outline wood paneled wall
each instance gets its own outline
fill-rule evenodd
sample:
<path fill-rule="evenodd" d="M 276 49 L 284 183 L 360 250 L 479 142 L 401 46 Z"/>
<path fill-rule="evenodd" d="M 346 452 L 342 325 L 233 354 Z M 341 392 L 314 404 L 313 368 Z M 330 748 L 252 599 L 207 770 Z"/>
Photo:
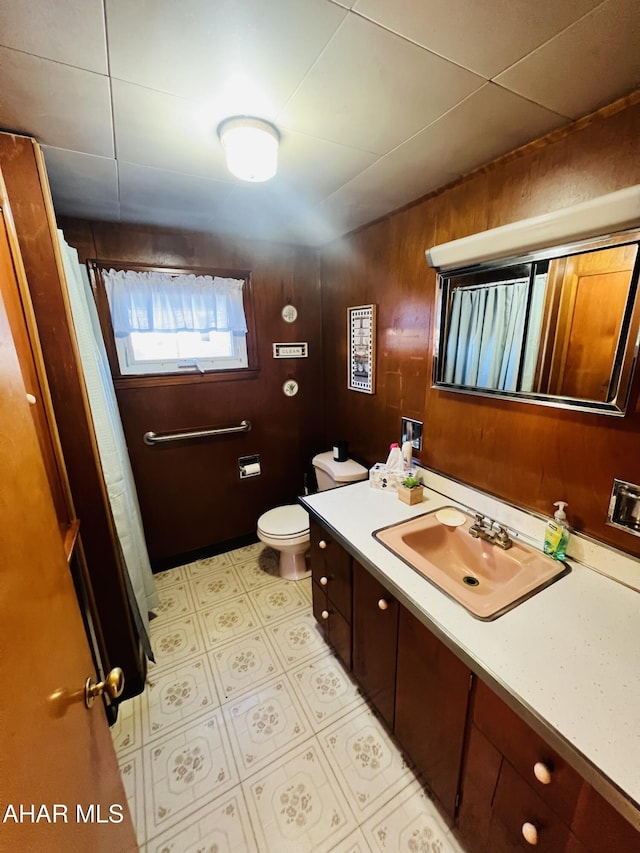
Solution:
<path fill-rule="evenodd" d="M 633 554 L 640 554 L 640 539 L 604 524 L 614 476 L 640 484 L 640 370 L 636 371 L 628 413 L 623 419 L 449 393 L 431 388 L 431 365 L 436 277 L 423 255 L 430 246 L 521 219 L 558 209 L 640 182 L 640 104 L 631 102 L 623 108 L 606 109 L 588 120 L 478 171 L 456 185 L 324 249 L 322 259 L 324 374 L 328 434 L 348 439 L 355 454 L 368 465 L 385 459 L 389 443 L 399 439 L 401 415 L 416 417 L 425 423 L 424 449 L 420 457 L 426 465 L 525 508 L 549 514 L 554 500 L 568 500 L 571 526 Z M 378 303 L 378 384 L 375 396 L 366 396 L 346 389 L 346 307 L 363 303 Z"/>
<path fill-rule="evenodd" d="M 324 449 L 322 421 L 321 341 L 319 263 L 316 251 L 157 228 L 62 220 L 66 240 L 79 249 L 80 257 L 178 267 L 250 269 L 258 344 L 258 377 L 211 382 L 206 377 L 189 384 L 117 389 L 118 398 L 139 496 L 150 556 L 157 566 L 169 558 L 255 533 L 259 514 L 277 505 L 294 502 L 303 490 L 303 475 L 315 453 Z M 145 446 L 141 438 L 148 429 L 157 432 L 237 424 L 244 419 L 251 420 L 252 430 L 246 434 L 154 447 Z M 308 341 L 309 358 L 273 360 L 272 343 Z M 256 453 L 261 455 L 262 475 L 240 481 L 238 470 L 238 457 Z M 281 387 L 288 378 L 295 378 L 301 386 L 297 397 L 285 398 Z M 288 325 L 280 315 L 287 302 L 297 306 L 297 322 Z"/>

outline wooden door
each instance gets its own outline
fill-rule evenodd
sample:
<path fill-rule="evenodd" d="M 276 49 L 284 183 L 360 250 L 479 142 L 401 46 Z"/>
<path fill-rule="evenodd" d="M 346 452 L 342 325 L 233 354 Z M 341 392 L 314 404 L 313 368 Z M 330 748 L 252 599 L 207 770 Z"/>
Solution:
<path fill-rule="evenodd" d="M 88 676 L 95 680 L 94 666 L 68 565 L 53 498 L 3 298 L 0 294 L 0 684 L 0 851 L 104 851 L 110 853 L 138 850 L 102 702 L 98 699 L 90 710 L 84 705 L 84 686 Z M 0 231 L 0 253 L 4 262 L 10 257 L 4 227 Z"/>

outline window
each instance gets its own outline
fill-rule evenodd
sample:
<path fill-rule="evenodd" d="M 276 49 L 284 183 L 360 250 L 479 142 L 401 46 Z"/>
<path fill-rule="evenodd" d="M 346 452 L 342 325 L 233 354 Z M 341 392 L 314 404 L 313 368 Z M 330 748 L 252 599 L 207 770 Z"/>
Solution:
<path fill-rule="evenodd" d="M 115 269 L 110 265 L 93 262 L 91 266 L 104 333 L 111 359 L 114 376 L 146 376 L 180 374 L 187 375 L 249 368 L 250 361 L 247 340 L 248 332 L 245 307 L 249 300 L 247 273 L 202 274 L 191 271 L 169 270 L 155 268 Z"/>

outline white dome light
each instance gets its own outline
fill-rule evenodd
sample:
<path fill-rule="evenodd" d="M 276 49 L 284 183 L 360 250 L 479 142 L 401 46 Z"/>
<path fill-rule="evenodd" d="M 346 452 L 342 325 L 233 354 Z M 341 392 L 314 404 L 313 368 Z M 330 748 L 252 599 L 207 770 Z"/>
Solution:
<path fill-rule="evenodd" d="M 276 174 L 278 151 L 280 136 L 276 128 L 268 122 L 258 118 L 240 116 L 226 119 L 218 126 L 218 135 L 225 151 L 227 167 L 232 174 L 242 180 L 253 182 L 267 181 Z"/>

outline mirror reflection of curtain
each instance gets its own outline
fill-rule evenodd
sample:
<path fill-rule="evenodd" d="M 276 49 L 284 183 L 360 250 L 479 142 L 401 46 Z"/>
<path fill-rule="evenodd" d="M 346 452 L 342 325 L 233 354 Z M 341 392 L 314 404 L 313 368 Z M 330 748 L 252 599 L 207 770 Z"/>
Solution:
<path fill-rule="evenodd" d="M 444 382 L 460 385 L 509 391 L 516 391 L 523 351 L 523 342 L 529 280 L 524 278 L 510 281 L 453 290 L 451 302 L 450 323 L 445 355 Z M 521 390 L 530 390 L 533 379 L 541 319 L 542 297 L 545 287 L 535 286 L 534 293 L 538 298 L 532 300 L 532 309 L 539 302 L 538 317 L 534 325 L 538 334 L 529 332 L 523 372 L 528 388 L 522 383 Z M 545 276 L 537 276 L 544 282 Z"/>

